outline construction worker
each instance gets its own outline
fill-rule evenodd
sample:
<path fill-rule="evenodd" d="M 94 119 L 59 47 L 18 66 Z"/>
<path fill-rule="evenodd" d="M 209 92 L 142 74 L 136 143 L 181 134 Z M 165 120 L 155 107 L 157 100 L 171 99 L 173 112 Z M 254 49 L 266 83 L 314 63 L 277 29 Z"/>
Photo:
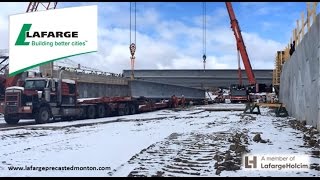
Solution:
<path fill-rule="evenodd" d="M 177 106 L 178 99 L 174 94 L 171 98 L 171 102 L 173 103 L 171 103 L 173 108 L 176 108 Z"/>
<path fill-rule="evenodd" d="M 186 101 L 184 95 L 182 95 L 181 102 L 182 108 L 185 108 L 185 105 Z"/>
<path fill-rule="evenodd" d="M 294 53 L 295 49 L 295 41 L 292 41 L 294 42 L 290 44 L 290 48 L 289 53 L 291 57 L 293 53 Z"/>
<path fill-rule="evenodd" d="M 292 49 L 293 50 L 292 46 L 293 47 L 291 42 L 290 44 L 290 48 L 289 53 L 291 57 L 293 53 Z"/>

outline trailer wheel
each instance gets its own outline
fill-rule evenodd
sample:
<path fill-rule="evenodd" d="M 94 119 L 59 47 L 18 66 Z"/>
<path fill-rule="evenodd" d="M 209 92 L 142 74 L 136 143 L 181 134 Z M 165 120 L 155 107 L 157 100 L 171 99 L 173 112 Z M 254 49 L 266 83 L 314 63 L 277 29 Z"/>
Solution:
<path fill-rule="evenodd" d="M 48 108 L 46 107 L 41 107 L 37 113 L 36 114 L 35 120 L 37 124 L 42 124 L 48 122 L 50 118 L 50 112 Z"/>
<path fill-rule="evenodd" d="M 95 119 L 96 117 L 96 113 L 95 106 L 89 106 L 87 109 L 87 115 L 88 119 Z"/>
<path fill-rule="evenodd" d="M 105 117 L 110 117 L 112 115 L 112 111 L 109 105 L 106 105 L 105 108 Z"/>
<path fill-rule="evenodd" d="M 20 119 L 16 118 L 8 117 L 6 114 L 4 117 L 5 122 L 10 125 L 14 125 L 18 123 Z"/>
<path fill-rule="evenodd" d="M 106 111 L 105 106 L 101 104 L 102 105 L 98 105 L 97 110 L 97 114 L 98 118 L 102 118 L 105 117 Z"/>
<path fill-rule="evenodd" d="M 119 108 L 118 111 L 118 113 L 121 117 L 123 115 L 127 115 L 131 112 L 130 111 L 128 104 L 124 104 L 124 107 L 123 108 Z"/>
<path fill-rule="evenodd" d="M 130 115 L 135 114 L 136 114 L 136 108 L 134 104 L 130 104 L 129 107 L 130 111 Z"/>
<path fill-rule="evenodd" d="M 82 107 L 80 111 L 80 112 L 76 117 L 77 120 L 82 120 L 87 118 L 87 108 L 86 107 Z"/>

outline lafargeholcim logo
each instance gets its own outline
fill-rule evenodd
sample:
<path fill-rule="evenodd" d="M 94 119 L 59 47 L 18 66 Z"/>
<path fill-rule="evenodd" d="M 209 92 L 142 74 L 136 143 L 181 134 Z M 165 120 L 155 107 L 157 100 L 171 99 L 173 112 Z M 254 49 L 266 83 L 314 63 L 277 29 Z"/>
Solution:
<path fill-rule="evenodd" d="M 252 160 L 249 160 L 249 156 L 245 156 L 245 168 L 257 168 L 257 157 L 255 156 L 252 157 Z"/>
<path fill-rule="evenodd" d="M 275 154 L 268 155 L 262 154 L 264 155 L 244 155 L 242 159 L 242 163 L 245 170 L 274 170 L 278 171 L 279 170 L 292 170 L 299 171 L 306 170 L 310 168 L 310 160 L 308 155 L 293 155 L 279 154 L 281 155 Z"/>
<path fill-rule="evenodd" d="M 93 6 L 86 6 L 53 10 L 28 13 L 10 16 L 10 27 L 9 50 L 9 76 L 11 76 L 40 65 L 69 57 L 98 51 L 97 50 L 97 5 Z"/>

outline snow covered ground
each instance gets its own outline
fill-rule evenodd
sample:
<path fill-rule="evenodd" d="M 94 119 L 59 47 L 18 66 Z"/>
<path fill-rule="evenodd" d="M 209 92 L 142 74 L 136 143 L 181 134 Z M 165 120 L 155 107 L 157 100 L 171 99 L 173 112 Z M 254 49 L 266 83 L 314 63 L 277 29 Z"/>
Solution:
<path fill-rule="evenodd" d="M 15 129 L 0 131 L 0 176 L 319 176 L 319 171 L 312 169 L 301 171 L 286 170 L 258 171 L 247 171 L 238 161 L 237 150 L 230 151 L 233 140 L 240 134 L 238 143 L 245 148 L 238 152 L 250 151 L 250 154 L 287 154 L 308 155 L 311 163 L 319 164 L 319 157 L 310 153 L 320 150 L 313 147 L 306 147 L 302 131 L 294 129 L 289 126 L 290 118 L 277 118 L 267 109 L 261 108 L 262 115 L 252 115 L 244 114 L 240 111 L 206 111 L 200 107 L 178 111 L 166 110 L 134 115 L 66 122 L 61 122 L 39 125 L 29 125 Z M 232 155 L 234 162 L 230 167 L 238 170 L 230 170 L 229 167 L 219 169 L 217 164 L 219 157 L 226 157 L 228 153 Z M 104 168 L 104 170 L 46 170 L 44 168 L 89 167 Z M 13 167 L 24 167 L 43 167 L 44 170 L 8 170 Z M 254 142 L 253 138 L 258 132 L 266 143 Z"/>

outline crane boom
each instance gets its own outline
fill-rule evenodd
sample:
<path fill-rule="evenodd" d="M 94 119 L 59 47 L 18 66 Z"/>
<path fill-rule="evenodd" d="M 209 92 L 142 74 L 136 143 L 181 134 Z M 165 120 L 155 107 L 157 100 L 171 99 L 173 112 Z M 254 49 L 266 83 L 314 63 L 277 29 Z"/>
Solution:
<path fill-rule="evenodd" d="M 227 8 L 231 23 L 231 27 L 234 32 L 237 44 L 237 48 L 240 53 L 245 69 L 248 79 L 250 85 L 254 85 L 256 84 L 256 80 L 252 69 L 251 65 L 246 49 L 242 36 L 239 25 L 234 12 L 232 6 L 231 2 L 225 2 Z"/>
<path fill-rule="evenodd" d="M 45 10 L 56 9 L 56 7 L 58 3 L 59 2 L 30 2 L 28 6 L 26 11 L 27 13 L 30 12 L 34 12 L 42 10 Z M 40 8 L 39 6 L 40 4 Z"/>

